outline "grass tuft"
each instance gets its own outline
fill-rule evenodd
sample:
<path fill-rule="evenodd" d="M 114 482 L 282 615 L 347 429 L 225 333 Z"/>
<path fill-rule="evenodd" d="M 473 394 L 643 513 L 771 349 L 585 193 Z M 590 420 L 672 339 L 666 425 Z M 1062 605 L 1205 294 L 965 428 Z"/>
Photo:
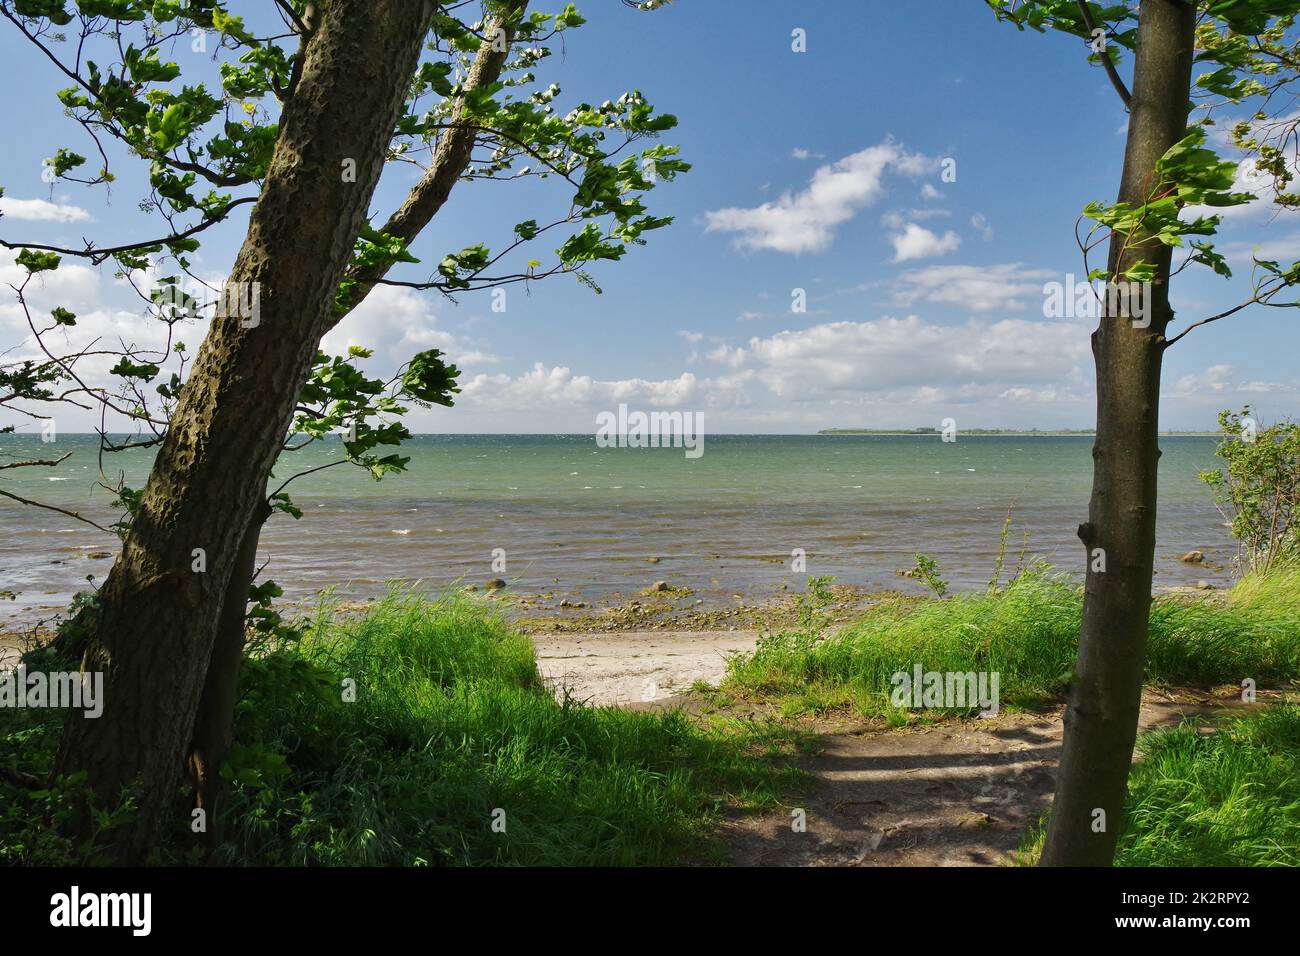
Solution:
<path fill-rule="evenodd" d="M 763 638 L 753 654 L 733 658 L 723 689 L 773 699 L 784 716 L 847 707 L 865 716 L 900 721 L 913 716 L 890 706 L 891 676 L 919 664 L 929 672 L 998 672 L 1002 705 L 1036 707 L 1057 701 L 1073 677 L 1082 609 L 1081 588 L 1039 566 L 999 590 L 923 602 L 896 600 L 885 602 L 831 637 L 813 628 L 790 629 Z M 1238 684 L 1247 676 L 1261 686 L 1295 679 L 1300 673 L 1300 603 L 1294 598 L 1300 585 L 1300 571 L 1292 568 L 1260 578 L 1248 577 L 1222 601 L 1167 594 L 1153 600 L 1149 633 L 1147 678 L 1151 683 Z"/>
<path fill-rule="evenodd" d="M 1174 728 L 1142 734 L 1136 748 L 1142 759 L 1131 772 L 1125 814 L 1114 863 L 1118 866 L 1300 866 L 1300 705 L 1289 703 L 1264 708 L 1250 716 L 1219 719 L 1213 733 L 1207 733 L 1190 720 Z M 1039 858 L 1045 836 L 1045 818 L 1027 836 L 1014 862 L 1032 866 Z"/>
<path fill-rule="evenodd" d="M 360 620 L 343 620 L 326 615 L 296 648 L 279 651 L 266 661 L 250 661 L 249 691 L 241 711 L 240 737 L 284 758 L 281 770 L 237 784 L 222 856 L 227 862 L 352 865 L 462 864 L 591 865 L 657 864 L 710 852 L 704 837 L 726 803 L 769 806 L 795 775 L 763 759 L 772 742 L 744 732 L 703 730 L 679 712 L 641 713 L 556 701 L 537 679 L 531 642 L 486 607 L 462 595 L 427 603 L 395 593 Z M 356 702 L 342 702 L 340 690 L 347 680 L 355 682 Z"/>

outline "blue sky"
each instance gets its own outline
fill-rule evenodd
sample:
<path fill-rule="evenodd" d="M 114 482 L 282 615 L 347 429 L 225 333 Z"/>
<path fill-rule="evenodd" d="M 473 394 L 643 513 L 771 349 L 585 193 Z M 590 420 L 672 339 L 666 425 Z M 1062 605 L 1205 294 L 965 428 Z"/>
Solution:
<path fill-rule="evenodd" d="M 681 1 L 656 13 L 637 13 L 609 0 L 577 4 L 589 21 L 538 74 L 561 85 L 558 110 L 638 89 L 681 124 L 670 136 L 695 169 L 652 193 L 651 211 L 677 220 L 623 260 L 594 269 L 603 296 L 563 277 L 508 291 L 505 312 L 493 312 L 488 293 L 466 295 L 457 303 L 400 289 L 381 289 L 325 343 L 375 345 L 377 371 L 421 348 L 443 347 L 464 369 L 458 407 L 415 416 L 420 431 L 591 431 L 596 413 L 618 405 L 700 411 L 713 432 L 806 432 L 829 426 L 935 426 L 950 417 L 961 427 L 1087 427 L 1093 419 L 1090 319 L 1044 317 L 1042 284 L 1084 274 L 1072 230 L 1085 202 L 1112 197 L 1118 182 L 1126 115 L 1101 71 L 1088 65 L 1082 43 L 1060 35 L 1021 34 L 996 22 L 981 0 Z M 88 145 L 52 98 L 59 77 L 6 23 L 0 31 L 6 127 L 16 131 L 0 159 L 4 239 L 75 244 L 84 235 L 105 243 L 159 232 L 137 209 L 142 171 L 123 160 L 112 193 L 40 180 L 41 161 L 63 144 L 86 154 Z M 1194 332 L 1167 355 L 1162 416 L 1164 428 L 1211 428 L 1217 409 L 1251 402 L 1266 421 L 1300 412 L 1300 311 L 1259 309 Z M 554 184 L 464 183 L 412 251 L 427 263 L 475 241 L 498 246 L 515 222 L 562 209 L 565 193 Z M 1300 258 L 1300 218 L 1275 215 L 1261 204 L 1232 214 L 1219 239 L 1240 275 L 1233 283 L 1189 269 L 1174 284 L 1174 307 L 1189 322 L 1248 297 L 1249 251 L 1256 243 L 1273 258 Z M 110 273 L 80 266 L 52 276 L 37 305 L 69 304 L 88 330 L 146 338 L 145 318 Z M 204 244 L 199 269 L 217 276 L 228 267 L 244 230 L 234 221 Z M 399 203 L 414 174 L 397 166 L 382 181 L 373 209 L 380 221 Z M 0 345 L 21 352 L 30 346 L 7 290 L 0 304 Z M 60 413 L 62 430 L 83 430 L 91 421 Z M 806 312 L 790 311 L 795 289 L 806 290 Z M 791 50 L 793 30 L 806 31 L 806 53 Z M 955 160 L 956 182 L 941 179 L 943 160 Z M 2 259 L 5 282 L 18 273 Z"/>

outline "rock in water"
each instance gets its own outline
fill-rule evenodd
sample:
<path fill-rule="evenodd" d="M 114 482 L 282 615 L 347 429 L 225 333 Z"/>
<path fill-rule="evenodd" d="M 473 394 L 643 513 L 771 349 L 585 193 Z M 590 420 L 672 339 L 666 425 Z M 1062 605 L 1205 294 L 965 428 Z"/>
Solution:
<path fill-rule="evenodd" d="M 1180 561 L 1188 563 L 1200 563 L 1204 561 L 1204 552 L 1197 550 L 1193 550 L 1179 557 Z"/>

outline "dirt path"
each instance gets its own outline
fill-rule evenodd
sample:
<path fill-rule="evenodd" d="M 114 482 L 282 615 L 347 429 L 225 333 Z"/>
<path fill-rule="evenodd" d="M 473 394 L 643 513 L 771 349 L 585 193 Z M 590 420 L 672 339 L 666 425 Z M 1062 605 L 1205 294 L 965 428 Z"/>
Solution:
<path fill-rule="evenodd" d="M 844 866 L 996 865 L 1008 861 L 1028 828 L 1050 806 L 1063 731 L 1060 710 L 1046 713 L 1004 713 L 992 719 L 955 720 L 939 725 L 891 730 L 865 724 L 826 728 L 819 753 L 793 758 L 815 781 L 797 800 L 806 828 L 796 831 L 789 810 L 760 816 L 733 815 L 722 828 L 730 863 L 737 865 Z M 682 704 L 693 711 L 698 694 L 672 700 L 700 679 L 716 685 L 724 675 L 728 655 L 753 650 L 757 631 L 655 631 L 533 635 L 542 674 L 560 694 L 564 690 L 589 703 L 656 709 Z M 1141 730 L 1177 724 L 1185 717 L 1222 712 L 1236 704 L 1195 691 L 1148 692 L 1144 693 Z"/>
<path fill-rule="evenodd" d="M 1060 713 L 1044 714 L 1010 714 L 909 730 L 866 729 L 824 736 L 822 752 L 795 761 L 817 779 L 800 800 L 807 828 L 797 833 L 790 812 L 734 818 L 724 824 L 723 832 L 732 865 L 791 866 L 934 866 L 997 865 L 1009 860 L 1026 830 L 1050 806 L 1063 731 Z M 1224 711 L 1224 704 L 1202 695 L 1180 694 L 1177 699 L 1145 691 L 1140 722 L 1141 730 L 1176 724 L 1185 717 Z"/>

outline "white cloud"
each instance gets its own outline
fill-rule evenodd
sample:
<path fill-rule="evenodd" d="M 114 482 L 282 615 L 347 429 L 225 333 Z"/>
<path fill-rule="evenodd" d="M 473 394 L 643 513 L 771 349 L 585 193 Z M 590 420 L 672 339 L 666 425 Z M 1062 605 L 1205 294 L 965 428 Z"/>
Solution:
<path fill-rule="evenodd" d="M 450 361 L 462 366 L 489 364 L 501 361 L 499 356 L 483 350 L 474 342 L 440 327 L 431 301 L 414 290 L 396 286 L 379 285 L 374 288 L 364 301 L 324 337 L 320 348 L 331 354 L 344 354 L 350 345 L 374 349 L 378 369 L 387 372 L 408 361 L 414 353 L 435 348 L 441 350 Z"/>
<path fill-rule="evenodd" d="M 983 239 L 987 241 L 992 239 L 994 235 L 994 230 L 989 224 L 986 216 L 982 213 L 976 213 L 971 217 L 970 222 L 971 226 L 980 234 Z"/>
<path fill-rule="evenodd" d="M 935 200 L 941 197 L 940 191 L 930 183 L 926 183 L 922 186 L 921 193 L 922 198 L 926 200 Z"/>
<path fill-rule="evenodd" d="M 922 174 L 931 164 L 923 155 L 907 152 L 891 139 L 817 169 L 807 188 L 797 193 L 785 193 L 779 200 L 751 208 L 727 208 L 705 213 L 707 232 L 738 232 L 737 246 L 747 249 L 767 249 L 794 254 L 823 251 L 833 242 L 836 227 L 851 219 L 858 211 L 875 203 L 883 194 L 883 178 L 888 171 L 914 176 Z"/>
<path fill-rule="evenodd" d="M 1089 329 L 1079 324 L 1057 321 L 1002 320 L 994 323 L 973 322 L 958 326 L 931 324 L 916 316 L 865 321 L 840 321 L 750 340 L 745 347 L 718 350 L 729 366 L 758 368 L 760 380 L 778 396 L 800 399 L 822 399 L 844 393 L 914 395 L 924 388 L 947 400 L 964 388 L 996 395 L 1016 386 L 1057 384 L 1077 379 L 1089 356 Z"/>
<path fill-rule="evenodd" d="M 950 212 L 944 208 L 929 207 L 925 208 L 912 208 L 904 210 L 895 210 L 884 213 L 881 217 L 881 223 L 890 229 L 897 230 L 902 229 L 908 222 L 921 222 L 929 219 L 949 216 Z"/>
<path fill-rule="evenodd" d="M 7 197 L 0 197 L 0 213 L 9 218 L 26 221 L 67 223 L 88 221 L 92 218 L 87 211 L 77 206 L 55 203 L 39 199 L 19 199 Z"/>
<path fill-rule="evenodd" d="M 1284 395 L 1293 398 L 1300 393 L 1300 386 L 1295 382 L 1273 382 L 1240 378 L 1231 364 L 1216 364 L 1199 373 L 1194 373 L 1181 376 L 1162 392 L 1162 397 L 1183 400 L 1202 399 L 1215 408 L 1257 401 L 1260 395 Z"/>
<path fill-rule="evenodd" d="M 919 301 L 958 306 L 970 312 L 981 313 L 997 310 L 1024 310 L 1030 297 L 1041 304 L 1043 280 L 1061 277 L 1052 271 L 1027 269 L 1020 262 L 988 266 L 958 265 L 937 265 L 909 271 L 894 281 L 894 303 L 907 308 Z"/>
<path fill-rule="evenodd" d="M 1299 211 L 1278 206 L 1273 203 L 1274 191 L 1274 178 L 1269 174 L 1259 172 L 1254 157 L 1246 157 L 1238 163 L 1233 185 L 1230 191 L 1254 193 L 1258 198 L 1242 205 L 1223 207 L 1194 206 L 1184 209 L 1183 219 L 1187 219 L 1218 214 L 1225 223 L 1276 216 L 1294 222 Z M 1262 142 L 1281 147 L 1287 155 L 1286 165 L 1293 178 L 1292 187 L 1300 177 L 1300 157 L 1278 140 L 1279 131 L 1293 129 L 1300 120 L 1300 111 L 1289 115 L 1265 121 L 1251 120 L 1250 125 L 1250 136 Z M 1243 153 L 1232 142 L 1232 122 L 1221 121 L 1220 125 L 1211 133 L 1213 144 L 1224 158 L 1238 158 Z"/>
<path fill-rule="evenodd" d="M 1089 329 L 1073 322 L 1005 320 L 946 326 L 911 316 L 855 322 L 836 322 L 754 338 L 741 345 L 721 344 L 707 356 L 727 370 L 715 377 L 698 377 L 690 373 L 659 380 L 637 378 L 605 380 L 539 362 L 522 374 L 479 374 L 466 383 L 458 405 L 470 421 L 490 421 L 488 413 L 511 412 L 583 429 L 594 411 L 615 408 L 620 401 L 644 409 L 668 408 L 745 410 L 730 421 L 822 427 L 832 423 L 838 407 L 849 406 L 897 421 L 914 420 L 917 405 L 940 411 L 1026 407 L 1036 401 L 1068 404 L 1070 416 L 1087 414 L 1091 387 Z"/>
<path fill-rule="evenodd" d="M 0 257 L 0 285 L 19 287 L 26 283 L 24 294 L 33 307 L 47 309 L 60 305 L 73 310 L 94 308 L 102 302 L 101 273 L 96 269 L 65 258 L 56 270 L 31 274 L 23 267 L 16 265 L 16 253 L 8 253 Z M 4 301 L 15 301 L 10 291 L 6 288 Z"/>
<path fill-rule="evenodd" d="M 714 362 L 736 368 L 743 364 L 746 358 L 744 350 L 740 348 L 730 346 L 725 344 L 721 344 L 707 355 L 708 359 Z"/>
<path fill-rule="evenodd" d="M 950 230 L 941 236 L 915 223 L 907 223 L 902 233 L 890 237 L 895 249 L 894 261 L 898 262 L 942 256 L 955 251 L 961 244 L 961 239 L 956 233 Z"/>
<path fill-rule="evenodd" d="M 653 407 L 682 406 L 697 397 L 697 379 L 692 373 L 684 372 L 675 379 L 658 381 L 639 379 L 604 381 L 583 375 L 576 375 L 567 367 L 548 367 L 537 361 L 530 371 L 519 376 L 478 374 L 464 384 L 460 402 L 488 408 L 535 408 L 541 406 L 579 406 L 589 408 L 607 408 L 622 402 L 640 402 Z"/>
<path fill-rule="evenodd" d="M 1300 258 L 1300 232 L 1293 232 L 1253 243 L 1245 242 L 1231 242 L 1217 246 L 1219 250 L 1230 262 L 1235 269 L 1251 269 L 1253 258 L 1276 261 L 1284 265 L 1288 265 Z"/>

